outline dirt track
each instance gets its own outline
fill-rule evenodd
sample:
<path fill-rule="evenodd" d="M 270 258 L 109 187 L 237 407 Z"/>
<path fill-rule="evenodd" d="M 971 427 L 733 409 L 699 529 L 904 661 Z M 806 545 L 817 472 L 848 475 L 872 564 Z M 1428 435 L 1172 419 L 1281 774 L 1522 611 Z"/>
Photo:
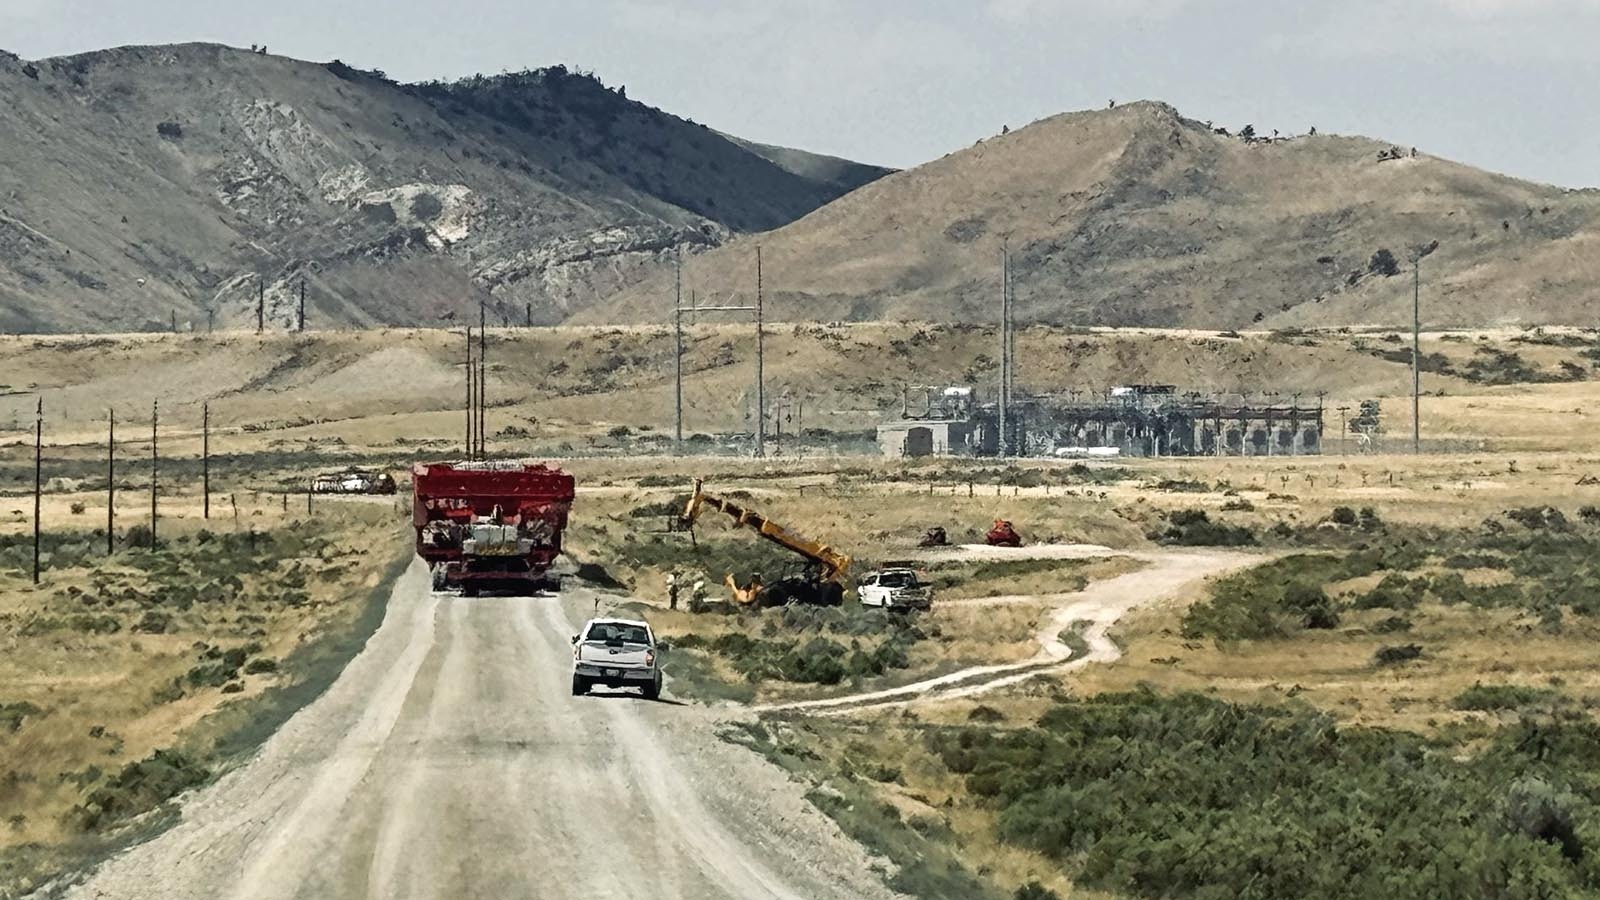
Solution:
<path fill-rule="evenodd" d="M 820 714 L 838 714 L 934 699 L 948 699 L 970 696 L 1012 685 L 1042 673 L 1066 671 L 1096 662 L 1113 662 L 1122 654 L 1109 635 L 1110 628 L 1132 608 L 1165 600 L 1209 578 L 1261 562 L 1261 555 L 1230 551 L 1182 550 L 1118 553 L 1107 548 L 1085 545 L 1042 545 L 1017 549 L 967 546 L 934 551 L 928 557 L 943 559 L 1071 559 L 1122 554 L 1145 563 L 1146 568 L 1090 584 L 1081 591 L 1056 595 L 997 597 L 949 602 L 972 604 L 1002 604 L 1010 602 L 1051 602 L 1052 608 L 1035 635 L 1041 650 L 1031 659 L 1015 663 L 974 667 L 895 688 L 828 699 L 771 705 L 761 711 L 803 711 Z M 1085 623 L 1081 635 L 1088 650 L 1075 656 L 1059 635 L 1076 623 Z"/>
<path fill-rule="evenodd" d="M 642 701 L 634 695 L 571 697 L 569 637 L 593 603 L 593 594 L 575 590 L 561 601 L 520 598 L 467 599 L 429 594 L 425 570 L 415 565 L 399 583 L 383 626 L 335 685 L 276 734 L 252 761 L 186 801 L 180 825 L 112 860 L 67 896 L 79 898 L 511 898 L 783 898 L 787 900 L 889 897 L 871 859 L 803 798 L 803 790 L 753 754 L 715 738 L 716 716 L 703 709 Z"/>

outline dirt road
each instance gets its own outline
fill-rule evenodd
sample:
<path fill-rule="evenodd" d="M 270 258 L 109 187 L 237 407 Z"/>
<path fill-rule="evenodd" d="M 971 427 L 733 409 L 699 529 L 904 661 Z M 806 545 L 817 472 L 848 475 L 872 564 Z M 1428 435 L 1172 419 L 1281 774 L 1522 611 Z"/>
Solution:
<path fill-rule="evenodd" d="M 578 589 L 561 599 L 465 598 L 430 594 L 424 569 L 415 565 L 399 583 L 382 627 L 334 686 L 275 735 L 252 761 L 186 801 L 180 825 L 108 862 L 68 897 L 263 900 L 282 898 L 697 898 L 890 898 L 866 853 L 840 833 L 777 768 L 715 737 L 716 720 L 710 711 L 618 695 L 570 696 L 570 636 L 593 604 L 593 595 Z"/>
<path fill-rule="evenodd" d="M 967 604 L 997 604 L 1044 601 L 1052 606 L 1034 635 L 1041 648 L 1033 658 L 1015 663 L 973 667 L 895 688 L 841 697 L 766 706 L 761 711 L 804 711 L 819 714 L 840 714 L 868 709 L 904 705 L 922 700 L 967 697 L 1012 685 L 1042 673 L 1065 671 L 1093 663 L 1113 662 L 1120 657 L 1120 650 L 1108 635 L 1111 627 L 1132 608 L 1168 599 L 1206 579 L 1262 562 L 1260 554 L 1211 550 L 1171 550 L 1123 553 L 1089 545 L 1044 545 L 1034 548 L 955 547 L 937 551 L 939 559 L 980 559 L 1013 558 L 1073 559 L 1120 554 L 1146 563 L 1140 570 L 1092 583 L 1080 591 L 1053 595 L 999 597 L 952 601 Z M 1076 656 L 1060 635 L 1077 624 L 1086 650 Z"/>

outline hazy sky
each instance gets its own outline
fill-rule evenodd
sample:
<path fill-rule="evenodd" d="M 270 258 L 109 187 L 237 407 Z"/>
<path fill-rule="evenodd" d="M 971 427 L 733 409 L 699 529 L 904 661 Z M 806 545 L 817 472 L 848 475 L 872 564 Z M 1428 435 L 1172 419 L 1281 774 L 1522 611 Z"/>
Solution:
<path fill-rule="evenodd" d="M 996 132 L 1052 113 L 1142 98 L 1164 99 L 1192 117 L 1289 133 L 1309 128 L 1367 135 L 1514 175 L 1572 187 L 1600 186 L 1600 0 L 856 0 L 586 0 L 563 3 L 498 0 L 442 0 L 413 6 L 375 0 L 277 0 L 247 3 L 207 0 L 0 0 L 0 47 L 33 58 L 124 44 L 199 40 L 268 45 L 272 52 L 317 60 L 336 58 L 408 81 L 564 63 L 596 71 L 608 84 L 626 84 L 629 96 L 740 136 L 896 166 L 916 165 Z"/>

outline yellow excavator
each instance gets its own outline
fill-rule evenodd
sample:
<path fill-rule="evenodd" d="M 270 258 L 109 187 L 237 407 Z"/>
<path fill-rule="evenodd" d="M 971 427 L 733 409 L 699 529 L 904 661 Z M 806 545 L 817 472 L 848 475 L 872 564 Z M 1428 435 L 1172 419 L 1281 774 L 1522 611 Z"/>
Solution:
<path fill-rule="evenodd" d="M 737 605 L 768 607 L 795 603 L 836 607 L 842 602 L 844 593 L 843 579 L 852 561 L 851 557 L 824 544 L 799 535 L 775 523 L 760 513 L 703 490 L 703 479 L 696 479 L 693 493 L 686 505 L 680 522 L 685 528 L 692 527 L 706 507 L 726 513 L 738 524 L 752 529 L 761 537 L 796 554 L 804 560 L 802 570 L 765 584 L 758 573 L 745 588 L 739 586 L 730 572 L 725 580 Z"/>

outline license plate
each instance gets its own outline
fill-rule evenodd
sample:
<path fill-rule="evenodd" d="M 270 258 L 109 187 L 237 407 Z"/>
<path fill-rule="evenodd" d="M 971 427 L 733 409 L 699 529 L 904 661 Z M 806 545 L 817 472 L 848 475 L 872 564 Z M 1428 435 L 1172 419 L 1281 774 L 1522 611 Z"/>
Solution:
<path fill-rule="evenodd" d="M 620 677 L 620 670 L 614 669 L 607 669 L 604 674 L 608 677 Z"/>

